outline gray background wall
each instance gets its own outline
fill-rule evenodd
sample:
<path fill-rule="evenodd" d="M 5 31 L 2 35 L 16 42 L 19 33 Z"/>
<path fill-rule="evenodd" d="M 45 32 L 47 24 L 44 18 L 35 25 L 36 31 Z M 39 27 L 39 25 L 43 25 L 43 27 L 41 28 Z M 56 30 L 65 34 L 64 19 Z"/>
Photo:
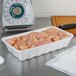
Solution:
<path fill-rule="evenodd" d="M 32 0 L 33 8 L 35 12 L 36 17 L 50 17 L 52 15 L 76 15 L 76 0 Z M 0 0 L 0 15 L 1 15 L 1 4 L 2 0 Z M 1 17 L 1 16 L 0 16 L 0 17 Z"/>
<path fill-rule="evenodd" d="M 33 6 L 34 9 L 37 17 L 50 17 L 52 15 L 76 15 L 76 0 L 32 0 Z"/>

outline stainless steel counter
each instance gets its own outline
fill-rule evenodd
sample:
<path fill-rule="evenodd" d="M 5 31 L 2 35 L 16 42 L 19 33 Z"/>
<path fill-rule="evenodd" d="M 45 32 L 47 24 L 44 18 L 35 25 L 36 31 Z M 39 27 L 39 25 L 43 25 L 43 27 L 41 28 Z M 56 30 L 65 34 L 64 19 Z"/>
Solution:
<path fill-rule="evenodd" d="M 0 65 L 0 76 L 69 76 L 65 74 L 54 69 L 50 67 L 48 67 L 44 64 L 51 59 L 52 59 L 55 57 L 53 56 L 65 50 L 66 49 L 67 49 L 75 45 L 76 45 L 76 37 L 74 37 L 71 41 L 67 48 L 64 48 L 60 50 L 58 50 L 54 52 L 49 53 L 45 55 L 41 55 L 40 57 L 36 57 L 29 60 L 27 60 L 23 62 L 20 61 L 14 56 L 10 53 L 8 51 L 6 47 L 1 41 L 0 39 L 0 55 L 4 57 L 5 59 L 5 63 Z M 40 28 L 47 26 L 51 26 L 51 22 L 50 18 L 36 18 L 35 23 L 31 28 L 32 30 Z M 5 33 L 1 30 L 1 26 L 0 28 L 0 32 L 1 36 L 2 37 L 13 34 L 15 33 Z"/>

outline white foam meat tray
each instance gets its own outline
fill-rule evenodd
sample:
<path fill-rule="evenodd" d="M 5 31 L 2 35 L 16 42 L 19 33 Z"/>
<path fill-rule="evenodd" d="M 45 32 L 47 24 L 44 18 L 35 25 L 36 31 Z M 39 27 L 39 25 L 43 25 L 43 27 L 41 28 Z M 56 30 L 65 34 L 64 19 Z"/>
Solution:
<path fill-rule="evenodd" d="M 73 37 L 73 34 L 67 32 L 63 30 L 53 26 L 49 26 L 51 27 L 47 27 L 36 30 L 28 32 L 18 34 L 10 36 L 4 37 L 3 36 L 2 40 L 5 44 L 9 52 L 10 52 L 15 56 L 18 58 L 19 58 L 19 60 L 23 61 L 27 59 L 33 58 L 34 57 L 39 56 L 43 54 L 47 54 L 49 52 L 56 51 L 54 50 L 60 49 L 64 47 L 67 47 L 70 41 Z M 32 32 L 40 32 L 49 28 L 50 28 L 53 27 L 60 30 L 60 31 L 64 31 L 65 32 L 69 35 L 70 35 L 70 37 L 65 39 L 54 42 L 47 44 L 43 45 L 33 48 L 25 50 L 20 51 L 16 49 L 8 43 L 6 41 L 7 39 L 11 39 L 10 38 L 19 36 L 28 34 Z"/>

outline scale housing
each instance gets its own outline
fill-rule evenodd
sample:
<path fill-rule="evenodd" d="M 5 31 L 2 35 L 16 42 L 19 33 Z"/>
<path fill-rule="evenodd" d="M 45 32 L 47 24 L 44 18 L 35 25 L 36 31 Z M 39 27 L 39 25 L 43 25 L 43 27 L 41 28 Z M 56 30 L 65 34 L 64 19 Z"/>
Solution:
<path fill-rule="evenodd" d="M 33 25 L 34 21 L 34 15 L 31 1 L 29 0 L 3 0 L 2 11 L 2 27 L 4 31 L 19 31 L 26 30 L 24 31 L 29 30 L 30 30 L 31 25 Z"/>

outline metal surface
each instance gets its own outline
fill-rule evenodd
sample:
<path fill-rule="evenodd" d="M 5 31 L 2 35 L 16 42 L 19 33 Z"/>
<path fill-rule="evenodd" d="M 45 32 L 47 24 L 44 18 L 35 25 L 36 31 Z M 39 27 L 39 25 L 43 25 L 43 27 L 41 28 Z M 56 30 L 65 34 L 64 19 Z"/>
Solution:
<path fill-rule="evenodd" d="M 74 37 L 71 41 L 68 47 L 66 48 L 64 48 L 60 50 L 58 50 L 54 52 L 49 53 L 45 55 L 41 55 L 40 57 L 36 57 L 32 59 L 24 61 L 24 62 L 19 61 L 17 58 L 10 53 L 8 52 L 6 47 L 1 41 L 0 39 L 0 55 L 4 57 L 6 61 L 5 62 L 4 64 L 0 65 L 0 76 L 69 76 L 65 74 L 56 70 L 45 65 L 45 63 L 51 59 L 52 59 L 56 56 L 53 56 L 65 50 L 66 49 L 67 49 L 75 45 L 76 45 L 76 37 Z M 52 25 L 51 24 L 50 18 L 36 18 L 35 23 L 31 28 L 32 28 L 32 30 L 48 26 Z M 3 33 L 3 32 L 0 27 L 1 38 L 2 37 L 9 35 L 15 34 L 19 32 L 13 33 Z"/>

